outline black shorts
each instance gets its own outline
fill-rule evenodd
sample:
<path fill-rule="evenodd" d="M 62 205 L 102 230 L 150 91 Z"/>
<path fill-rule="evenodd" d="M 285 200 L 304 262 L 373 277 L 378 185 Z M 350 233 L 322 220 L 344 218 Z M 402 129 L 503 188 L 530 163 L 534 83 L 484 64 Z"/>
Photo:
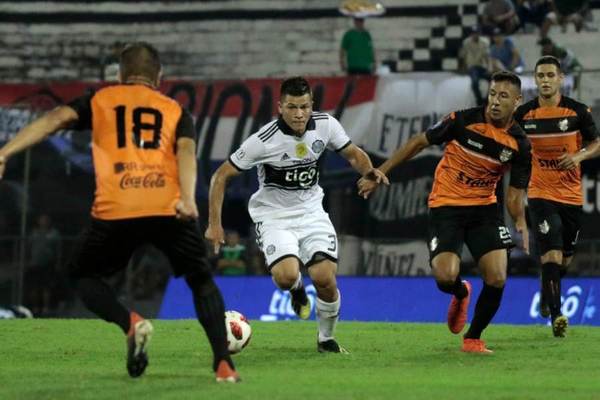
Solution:
<path fill-rule="evenodd" d="M 508 249 L 514 247 L 510 232 L 504 223 L 497 203 L 483 206 L 447 206 L 432 208 L 429 212 L 429 243 L 430 261 L 438 254 L 444 252 L 452 252 L 460 256 L 465 243 L 477 263 L 483 255 L 491 251 L 504 248 Z"/>
<path fill-rule="evenodd" d="M 548 200 L 535 198 L 528 200 L 530 215 L 536 241 L 540 255 L 544 254 L 551 250 L 562 250 L 564 258 L 573 256 L 581 227 L 583 212 L 581 206 L 566 204 Z"/>
<path fill-rule="evenodd" d="M 164 253 L 170 261 L 175 276 L 188 275 L 194 273 L 211 274 L 211 269 L 206 257 L 206 251 L 199 225 L 194 221 L 182 221 L 170 216 L 158 216 L 115 220 L 106 220 L 92 219 L 91 224 L 82 234 L 69 265 L 69 274 L 74 277 L 107 277 L 125 268 L 129 261 L 135 249 L 144 244 L 152 244 Z"/>

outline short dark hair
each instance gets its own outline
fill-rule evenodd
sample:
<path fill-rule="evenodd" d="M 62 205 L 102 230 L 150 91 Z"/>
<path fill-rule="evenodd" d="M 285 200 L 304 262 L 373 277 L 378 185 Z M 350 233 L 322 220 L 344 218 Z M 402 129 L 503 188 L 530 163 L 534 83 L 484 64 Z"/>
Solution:
<path fill-rule="evenodd" d="M 306 94 L 310 94 L 312 98 L 312 91 L 310 86 L 306 79 L 302 77 L 298 76 L 296 77 L 288 78 L 283 81 L 280 88 L 280 98 L 282 98 L 286 95 L 289 95 L 297 97 L 302 96 Z"/>
<path fill-rule="evenodd" d="M 550 55 L 548 55 L 541 57 L 536 63 L 534 71 L 534 72 L 537 71 L 538 66 L 541 65 L 555 65 L 560 73 L 562 70 L 560 61 L 555 57 Z"/>
<path fill-rule="evenodd" d="M 499 71 L 493 74 L 491 78 L 492 83 L 493 82 L 509 82 L 516 86 L 519 90 L 520 92 L 521 88 L 521 82 L 520 78 L 514 73 L 509 71 L 502 70 L 504 71 Z"/>
<path fill-rule="evenodd" d="M 148 78 L 154 80 L 158 78 L 161 68 L 160 58 L 157 50 L 151 44 L 144 42 L 136 42 L 125 46 L 120 55 L 120 69 L 121 79 L 125 80 L 129 77 L 135 75 L 140 75 Z"/>

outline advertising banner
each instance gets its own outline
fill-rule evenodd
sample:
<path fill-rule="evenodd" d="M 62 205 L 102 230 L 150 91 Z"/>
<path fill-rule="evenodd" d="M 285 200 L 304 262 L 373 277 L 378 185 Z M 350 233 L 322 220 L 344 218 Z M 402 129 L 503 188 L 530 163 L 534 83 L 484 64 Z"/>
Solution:
<path fill-rule="evenodd" d="M 353 277 L 337 277 L 341 295 L 340 320 L 355 321 L 425 322 L 445 322 L 447 307 L 450 301 L 450 296 L 439 291 L 433 278 L 401 278 L 383 277 L 375 278 Z M 291 307 L 289 292 L 276 289 L 270 277 L 217 277 L 217 283 L 222 291 L 227 309 L 239 311 L 252 320 L 271 321 L 297 319 Z M 539 316 L 539 280 L 535 278 L 508 278 L 500 310 L 492 323 L 519 324 L 546 324 L 547 320 Z M 568 317 L 571 325 L 583 324 L 600 326 L 600 279 L 581 278 L 563 280 L 563 314 Z M 158 317 L 162 319 L 175 319 L 196 318 L 190 291 L 183 279 L 172 279 L 168 285 Z M 472 278 L 474 299 L 470 303 L 469 316 L 473 315 L 476 299 L 482 287 L 480 278 Z M 306 280 L 307 292 L 313 309 L 310 317 L 314 319 L 315 288 Z"/>

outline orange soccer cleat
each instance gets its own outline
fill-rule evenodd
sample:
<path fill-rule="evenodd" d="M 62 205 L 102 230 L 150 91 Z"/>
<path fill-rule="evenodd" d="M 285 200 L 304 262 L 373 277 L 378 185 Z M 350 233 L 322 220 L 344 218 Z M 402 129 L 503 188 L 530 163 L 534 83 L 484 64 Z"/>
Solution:
<path fill-rule="evenodd" d="M 467 290 L 467 296 L 460 300 L 453 296 L 450 304 L 448 309 L 447 320 L 448 326 L 450 331 L 454 334 L 460 333 L 463 329 L 466 323 L 468 315 L 468 306 L 469 306 L 472 289 L 470 282 L 464 280 L 462 281 L 465 286 Z"/>
<path fill-rule="evenodd" d="M 469 353 L 490 354 L 494 352 L 487 348 L 484 341 L 480 339 L 474 339 L 464 338 L 462 347 L 461 351 Z"/>
<path fill-rule="evenodd" d="M 216 377 L 216 382 L 221 383 L 237 383 L 241 381 L 239 374 L 232 368 L 226 360 L 221 360 L 218 365 L 217 369 L 215 373 Z"/>

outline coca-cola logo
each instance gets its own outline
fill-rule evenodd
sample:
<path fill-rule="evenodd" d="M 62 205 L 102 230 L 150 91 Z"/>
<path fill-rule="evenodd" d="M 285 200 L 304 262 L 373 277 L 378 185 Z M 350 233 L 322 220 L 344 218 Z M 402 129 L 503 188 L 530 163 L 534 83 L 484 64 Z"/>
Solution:
<path fill-rule="evenodd" d="M 126 189 L 149 188 L 161 188 L 165 186 L 165 181 L 164 174 L 155 172 L 151 172 L 144 175 L 133 175 L 126 173 L 122 176 L 119 184 L 120 188 L 126 190 Z"/>

